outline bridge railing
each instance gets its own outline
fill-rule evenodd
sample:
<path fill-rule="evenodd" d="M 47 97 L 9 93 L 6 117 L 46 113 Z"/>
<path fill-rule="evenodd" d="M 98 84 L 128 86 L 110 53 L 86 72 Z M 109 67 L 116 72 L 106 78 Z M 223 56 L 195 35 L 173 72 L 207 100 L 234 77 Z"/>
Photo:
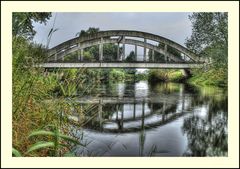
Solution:
<path fill-rule="evenodd" d="M 118 60 L 116 57 L 118 56 L 104 56 L 102 60 L 99 60 L 99 56 L 95 57 L 97 58 L 88 59 L 90 58 L 86 59 L 85 60 L 84 55 L 81 60 L 78 60 L 78 56 L 76 55 L 75 55 L 68 57 L 66 56 L 64 60 L 60 59 L 56 60 L 54 59 L 46 61 L 46 62 L 53 63 L 99 63 L 103 62 L 114 63 L 203 63 L 202 61 L 198 62 L 194 62 L 190 60 L 191 61 L 182 60 L 178 62 L 176 62 L 172 60 L 164 60 L 164 57 L 153 58 L 147 57 L 147 59 L 145 60 L 143 60 L 143 56 L 145 55 L 138 55 L 133 57 L 135 58 L 128 58 L 128 57 L 121 59 L 123 60 Z"/>

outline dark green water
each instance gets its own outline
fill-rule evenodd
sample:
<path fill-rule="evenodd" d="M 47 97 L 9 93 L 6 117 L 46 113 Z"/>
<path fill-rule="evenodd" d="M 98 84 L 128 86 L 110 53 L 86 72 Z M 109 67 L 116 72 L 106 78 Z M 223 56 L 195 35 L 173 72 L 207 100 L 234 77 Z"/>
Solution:
<path fill-rule="evenodd" d="M 82 142 L 87 146 L 76 146 L 73 150 L 77 156 L 227 156 L 228 147 L 227 139 L 228 135 L 227 126 L 228 117 L 227 106 L 228 99 L 226 91 L 214 88 L 204 87 L 198 88 L 184 84 L 168 83 L 163 83 L 149 84 L 146 80 L 134 83 L 120 83 L 104 85 L 97 89 L 98 96 L 85 96 L 76 100 L 84 108 L 90 100 L 95 107 L 85 114 L 88 118 L 82 130 L 77 125 L 73 125 L 71 134 Z M 81 117 L 73 114 L 72 119 L 77 123 L 81 121 Z"/>

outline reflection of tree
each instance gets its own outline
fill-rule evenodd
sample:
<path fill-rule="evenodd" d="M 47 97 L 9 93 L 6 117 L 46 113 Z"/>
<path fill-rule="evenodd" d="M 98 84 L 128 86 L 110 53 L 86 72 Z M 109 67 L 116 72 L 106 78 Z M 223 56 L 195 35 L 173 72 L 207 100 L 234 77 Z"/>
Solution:
<path fill-rule="evenodd" d="M 208 109 L 208 113 L 206 118 L 201 118 L 197 115 L 189 117 L 184 120 L 183 129 L 184 133 L 186 133 L 188 138 L 188 151 L 183 155 L 194 156 L 223 156 L 227 155 L 227 149 L 228 151 L 227 142 L 227 136 L 228 138 L 227 129 L 227 106 L 228 108 L 227 102 L 228 98 L 225 92 L 217 90 L 217 88 L 202 88 L 197 91 L 198 95 L 195 96 L 191 101 L 191 107 L 195 107 L 200 105 L 207 105 Z"/>
<path fill-rule="evenodd" d="M 176 92 L 180 92 L 179 91 L 182 87 L 182 86 L 176 83 L 158 83 L 156 84 L 151 84 L 151 88 L 154 93 L 158 93 L 162 94 L 160 93 L 167 94 L 171 94 Z"/>
<path fill-rule="evenodd" d="M 183 132 L 187 134 L 188 142 L 188 149 L 185 153 L 184 155 L 189 156 L 226 156 L 228 148 L 227 143 L 227 136 L 228 138 L 227 129 L 227 116 L 223 113 L 217 113 L 211 120 L 211 124 L 207 119 L 203 119 L 197 116 L 193 116 L 184 120 L 184 123 L 182 128 Z"/>
<path fill-rule="evenodd" d="M 136 93 L 135 89 L 135 85 L 131 83 L 126 83 L 124 93 L 125 96 L 131 97 L 135 97 L 135 91 Z"/>

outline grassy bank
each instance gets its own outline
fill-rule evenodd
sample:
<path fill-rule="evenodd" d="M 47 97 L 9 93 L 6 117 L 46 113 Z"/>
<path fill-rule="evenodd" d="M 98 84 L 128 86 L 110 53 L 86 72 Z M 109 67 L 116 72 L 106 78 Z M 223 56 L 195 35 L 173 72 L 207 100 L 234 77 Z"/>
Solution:
<path fill-rule="evenodd" d="M 63 117 L 62 114 L 71 114 L 74 108 L 81 116 L 84 121 L 84 114 L 93 107 L 89 106 L 85 109 L 76 108 L 78 105 L 70 102 L 66 103 L 66 96 L 69 102 L 71 97 L 84 95 L 85 94 L 91 94 L 102 81 L 107 82 L 127 81 L 135 79 L 140 80 L 146 76 L 135 74 L 133 70 L 129 71 L 121 69 L 110 69 L 106 70 L 90 69 L 74 69 L 46 70 L 42 68 L 36 68 L 32 65 L 43 61 L 46 56 L 46 52 L 45 48 L 39 45 L 32 43 L 25 39 L 20 37 L 13 37 L 13 64 L 12 78 L 13 84 L 13 100 L 12 105 L 13 109 L 12 116 L 12 134 L 13 156 L 62 156 L 69 152 L 72 144 L 81 143 L 73 140 L 67 136 L 69 133 L 69 127 L 67 122 L 67 118 Z M 53 100 L 57 98 L 57 102 L 51 101 L 46 103 L 46 100 Z M 67 146 L 61 146 L 66 144 Z"/>
<path fill-rule="evenodd" d="M 151 82 L 184 82 L 197 86 L 209 86 L 226 88 L 227 86 L 227 70 L 223 68 L 216 68 L 210 67 L 212 68 L 208 68 L 208 70 L 200 69 L 194 69 L 190 70 L 191 76 L 187 77 L 183 75 L 183 70 L 172 70 L 174 69 L 166 70 L 150 70 L 148 74 L 148 80 Z"/>
<path fill-rule="evenodd" d="M 186 80 L 186 78 L 183 73 L 182 70 L 166 69 L 162 70 L 160 69 L 156 70 L 158 69 L 152 69 L 154 70 L 149 70 L 148 76 L 148 80 L 151 82 L 182 82 Z"/>
<path fill-rule="evenodd" d="M 76 144 L 81 143 L 68 136 L 67 137 L 69 128 L 67 125 L 63 125 L 67 119 L 61 116 L 62 113 L 66 114 L 71 113 L 71 105 L 65 102 L 65 96 L 74 93 L 73 87 L 69 86 L 66 88 L 60 87 L 71 83 L 70 79 L 74 79 L 76 73 L 72 72 L 68 72 L 64 78 L 59 75 L 63 72 L 54 72 L 50 73 L 41 68 L 36 68 L 32 66 L 34 64 L 44 60 L 43 59 L 46 55 L 45 49 L 41 46 L 34 44 L 23 38 L 19 37 L 13 37 L 13 63 L 12 78 L 13 84 L 12 88 L 13 92 L 12 103 L 12 134 L 13 156 L 62 156 L 70 151 L 72 143 Z M 58 102 L 46 102 L 46 100 L 54 99 L 58 94 Z M 82 85 L 83 81 L 79 80 L 78 85 Z"/>
<path fill-rule="evenodd" d="M 192 77 L 191 78 L 187 80 L 187 82 L 194 85 L 205 86 L 213 86 L 226 88 L 227 86 L 227 81 L 228 83 L 227 76 L 227 70 L 222 68 L 208 68 L 210 69 L 205 71 L 201 69 L 196 70 L 192 70 L 191 73 L 192 73 Z"/>

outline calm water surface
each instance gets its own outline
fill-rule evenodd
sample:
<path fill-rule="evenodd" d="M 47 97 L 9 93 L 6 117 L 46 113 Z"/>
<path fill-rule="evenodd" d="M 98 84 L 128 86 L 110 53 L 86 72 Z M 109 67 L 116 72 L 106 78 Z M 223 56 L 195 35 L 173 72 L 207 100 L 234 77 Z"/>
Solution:
<path fill-rule="evenodd" d="M 185 84 L 167 83 L 161 83 L 149 84 L 146 80 L 134 83 L 125 83 L 107 84 L 98 88 L 95 94 L 77 98 L 75 103 L 79 104 L 81 109 L 86 110 L 84 117 L 75 113 L 70 117 L 73 122 L 71 135 L 78 139 L 86 146 L 76 146 L 73 150 L 77 156 L 227 156 L 227 138 L 228 134 L 227 129 L 228 114 L 227 109 L 227 91 L 214 88 L 197 88 Z M 78 126 L 84 119 L 84 128 Z"/>

